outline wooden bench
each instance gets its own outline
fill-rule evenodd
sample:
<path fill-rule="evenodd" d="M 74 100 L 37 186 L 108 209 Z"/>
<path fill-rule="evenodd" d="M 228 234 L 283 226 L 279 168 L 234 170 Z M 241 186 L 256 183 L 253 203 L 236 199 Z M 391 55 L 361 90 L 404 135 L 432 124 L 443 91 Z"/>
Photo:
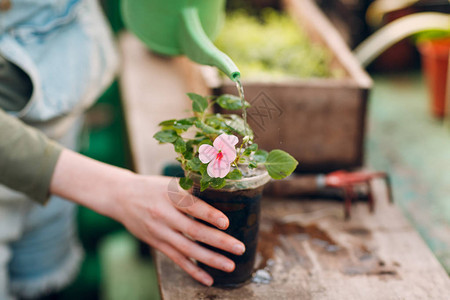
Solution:
<path fill-rule="evenodd" d="M 450 299 L 450 282 L 449 277 L 420 237 L 403 216 L 397 207 L 388 203 L 384 186 L 378 181 L 374 187 L 376 198 L 375 214 L 370 214 L 366 203 L 356 203 L 352 209 L 352 220 L 344 221 L 342 203 L 324 200 L 308 200 L 263 198 L 260 249 L 256 266 L 265 266 L 274 279 L 268 284 L 249 283 L 237 289 L 221 289 L 203 286 L 192 279 L 165 256 L 157 251 L 155 256 L 162 299 L 359 299 Z M 132 35 L 125 34 L 119 39 L 123 56 L 123 68 L 120 81 L 130 143 L 136 171 L 143 174 L 160 174 L 162 166 L 174 157 L 171 146 L 160 146 L 152 137 L 158 129 L 157 124 L 163 120 L 183 116 L 190 103 L 184 94 L 188 92 L 209 93 L 202 81 L 197 66 L 184 58 L 165 58 L 150 54 Z"/>

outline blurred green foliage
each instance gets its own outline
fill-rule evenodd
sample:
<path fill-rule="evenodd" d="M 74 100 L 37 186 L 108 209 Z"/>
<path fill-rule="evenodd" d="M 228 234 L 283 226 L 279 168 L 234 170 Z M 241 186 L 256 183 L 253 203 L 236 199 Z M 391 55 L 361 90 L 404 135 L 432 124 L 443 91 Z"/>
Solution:
<path fill-rule="evenodd" d="M 445 39 L 449 39 L 450 37 L 450 29 L 448 30 L 430 30 L 419 33 L 413 36 L 413 40 L 417 43 L 425 42 L 426 41 L 430 40 Z"/>
<path fill-rule="evenodd" d="M 278 78 L 293 77 L 305 78 L 316 77 L 339 77 L 344 73 L 340 70 L 330 68 L 332 54 L 323 46 L 312 42 L 306 33 L 298 27 L 294 20 L 287 15 L 270 8 L 262 9 L 258 16 L 248 14 L 245 10 L 239 9 L 228 13 L 224 27 L 216 42 L 217 47 L 230 56 L 239 68 L 244 79 L 273 80 Z"/>

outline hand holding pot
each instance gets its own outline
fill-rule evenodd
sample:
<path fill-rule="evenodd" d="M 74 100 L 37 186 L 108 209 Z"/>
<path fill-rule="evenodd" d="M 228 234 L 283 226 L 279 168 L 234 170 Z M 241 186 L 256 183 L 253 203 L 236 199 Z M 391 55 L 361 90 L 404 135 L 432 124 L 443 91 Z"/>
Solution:
<path fill-rule="evenodd" d="M 235 266 L 232 260 L 200 246 L 187 237 L 239 255 L 244 252 L 244 246 L 241 242 L 219 230 L 207 226 L 189 218 L 186 214 L 205 221 L 221 229 L 226 229 L 230 223 L 223 213 L 181 189 L 173 190 L 179 184 L 174 178 L 159 176 L 144 177 L 140 176 L 130 187 L 130 195 L 123 199 L 123 209 L 120 218 L 129 231 L 142 240 L 165 254 L 195 279 L 207 285 L 211 285 L 213 281 L 209 275 L 189 259 L 192 258 L 213 267 L 228 272 L 233 271 Z"/>
<path fill-rule="evenodd" d="M 188 215 L 211 224 L 221 229 L 226 229 L 229 224 L 228 219 L 223 213 L 181 189 L 172 189 L 179 186 L 175 178 L 159 176 L 141 176 L 120 168 L 113 167 L 85 157 L 68 150 L 64 150 L 55 169 L 51 185 L 51 192 L 88 207 L 104 215 L 109 216 L 124 224 L 127 229 L 138 238 L 164 253 L 195 279 L 206 285 L 212 285 L 213 281 L 212 277 L 197 266 L 191 259 L 194 259 L 212 267 L 229 272 L 233 271 L 235 266 L 232 260 L 224 256 L 202 247 L 192 240 L 196 240 L 220 249 L 240 255 L 246 251 L 243 243 L 219 230 L 205 225 L 192 219 Z"/>

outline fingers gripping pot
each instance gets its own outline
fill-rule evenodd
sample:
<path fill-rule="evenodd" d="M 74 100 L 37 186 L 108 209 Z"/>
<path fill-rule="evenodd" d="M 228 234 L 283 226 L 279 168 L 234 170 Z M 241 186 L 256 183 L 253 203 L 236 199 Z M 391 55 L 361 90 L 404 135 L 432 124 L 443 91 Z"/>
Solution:
<path fill-rule="evenodd" d="M 236 267 L 234 271 L 229 273 L 210 267 L 198 261 L 198 265 L 212 276 L 214 280 L 214 285 L 219 286 L 236 286 L 241 284 L 250 279 L 253 271 L 256 255 L 260 217 L 260 203 L 264 186 L 270 179 L 270 177 L 265 169 L 257 169 L 254 176 L 249 177 L 245 177 L 239 180 L 227 180 L 226 184 L 223 188 L 219 189 L 208 188 L 204 191 L 200 191 L 200 175 L 193 173 L 187 175 L 195 182 L 192 189 L 193 194 L 207 203 L 221 211 L 228 217 L 230 224 L 224 232 L 234 237 L 244 243 L 246 250 L 244 254 L 240 256 L 224 251 L 203 243 L 199 243 L 204 247 L 227 257 L 234 261 Z M 206 225 L 211 226 L 208 223 L 198 220 Z"/>

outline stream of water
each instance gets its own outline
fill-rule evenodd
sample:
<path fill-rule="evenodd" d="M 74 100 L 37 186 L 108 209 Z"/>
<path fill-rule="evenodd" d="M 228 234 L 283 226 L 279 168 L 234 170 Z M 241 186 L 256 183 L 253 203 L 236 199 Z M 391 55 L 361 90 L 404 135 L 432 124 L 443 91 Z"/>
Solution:
<path fill-rule="evenodd" d="M 248 127 L 247 122 L 247 111 L 245 105 L 244 91 L 243 86 L 239 78 L 236 81 L 236 85 L 242 105 L 242 116 L 244 123 L 244 137 L 248 136 L 248 132 L 247 127 Z M 248 145 L 248 141 L 246 141 L 245 144 L 246 147 Z"/>

